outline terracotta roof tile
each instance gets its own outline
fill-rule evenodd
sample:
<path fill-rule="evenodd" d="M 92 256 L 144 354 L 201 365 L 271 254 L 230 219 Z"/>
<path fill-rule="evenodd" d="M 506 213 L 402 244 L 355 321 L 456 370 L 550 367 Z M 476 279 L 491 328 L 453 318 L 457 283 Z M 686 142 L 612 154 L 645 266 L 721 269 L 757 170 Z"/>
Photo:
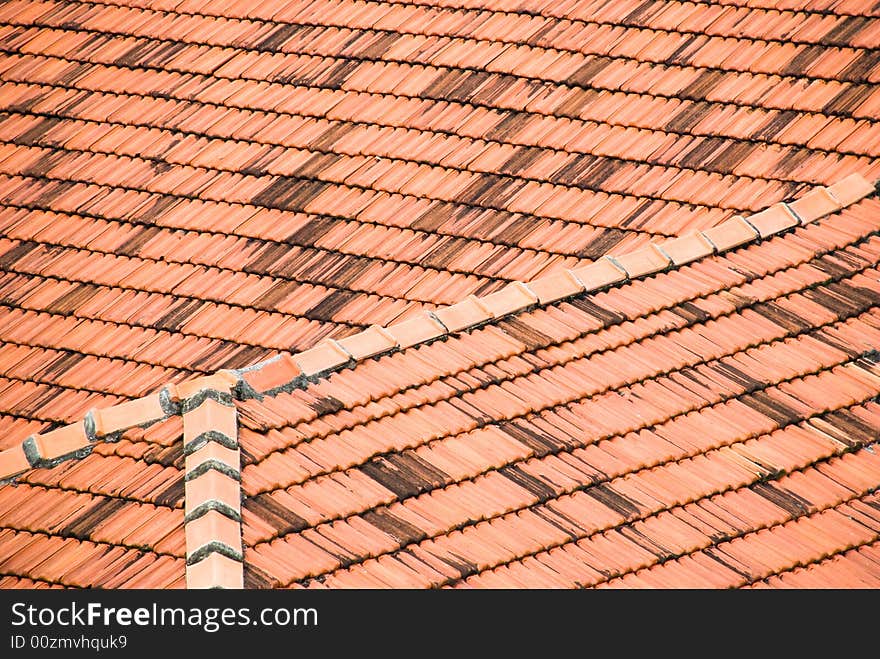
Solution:
<path fill-rule="evenodd" d="M 195 395 L 204 390 L 210 390 L 225 391 L 229 389 L 237 383 L 238 379 L 234 374 L 224 371 L 219 371 L 217 373 L 187 381 L 175 385 L 175 392 L 178 399 L 183 400 Z"/>
<path fill-rule="evenodd" d="M 662 252 L 662 249 L 652 244 L 647 247 L 618 256 L 614 256 L 614 263 L 622 268 L 630 278 L 635 278 L 640 277 L 658 272 L 668 267 L 671 263 L 670 258 Z"/>
<path fill-rule="evenodd" d="M 446 327 L 449 332 L 454 332 L 473 326 L 491 319 L 494 317 L 491 309 L 474 295 L 461 302 L 437 309 L 433 312 L 435 317 Z"/>
<path fill-rule="evenodd" d="M 423 313 L 407 320 L 396 323 L 386 328 L 387 332 L 393 336 L 400 349 L 405 349 L 438 337 L 446 333 L 446 328 L 428 312 Z"/>
<path fill-rule="evenodd" d="M 185 463 L 187 473 L 193 472 L 202 465 L 220 463 L 235 471 L 240 471 L 240 455 L 238 451 L 222 444 L 216 441 L 207 441 L 200 447 L 187 454 Z"/>
<path fill-rule="evenodd" d="M 241 531 L 239 523 L 214 510 L 210 511 L 186 524 L 186 540 L 188 557 L 191 557 L 214 543 L 219 543 L 234 551 L 241 552 Z"/>
<path fill-rule="evenodd" d="M 295 360 L 305 375 L 314 375 L 334 368 L 347 363 L 352 359 L 351 355 L 335 341 L 329 340 L 315 347 L 297 354 Z"/>
<path fill-rule="evenodd" d="M 529 288 L 537 297 L 541 304 L 551 303 L 582 292 L 584 288 L 582 282 L 569 269 L 558 272 L 538 278 L 529 282 Z"/>
<path fill-rule="evenodd" d="M 836 211 L 840 206 L 838 200 L 823 186 L 819 186 L 798 199 L 788 204 L 789 208 L 799 217 L 802 223 L 810 222 L 832 212 Z"/>
<path fill-rule="evenodd" d="M 339 340 L 338 344 L 355 360 L 359 360 L 379 354 L 396 348 L 398 344 L 396 338 L 382 327 L 373 326 L 359 333 Z"/>
<path fill-rule="evenodd" d="M 33 447 L 36 459 L 49 461 L 69 456 L 90 446 L 90 442 L 84 422 L 79 422 L 31 437 L 31 443 L 24 445 L 26 451 L 29 445 Z"/>
<path fill-rule="evenodd" d="M 238 484 L 234 479 L 215 469 L 208 469 L 203 473 L 187 481 L 186 493 L 187 515 L 191 514 L 199 507 L 211 501 L 220 501 L 230 506 L 229 502 L 238 502 Z"/>
<path fill-rule="evenodd" d="M 745 218 L 748 223 L 754 227 L 761 237 L 766 237 L 780 232 L 795 226 L 799 223 L 799 219 L 786 204 L 777 204 L 765 210 Z"/>
<path fill-rule="evenodd" d="M 729 474 L 731 475 L 737 472 L 730 472 L 728 468 L 728 472 L 723 470 L 722 471 L 718 473 L 723 477 L 727 478 L 731 476 L 727 475 L 729 476 L 724 476 L 724 474 Z M 390 575 L 386 575 L 386 582 L 388 578 L 393 580 L 395 578 Z M 695 485 L 698 481 L 693 481 L 692 485 L 691 486 Z M 722 467 L 722 463 L 718 463 L 718 467 Z M 687 488 L 682 492 L 688 492 Z M 730 465 L 733 466 L 736 464 L 735 462 Z M 447 470 L 449 469 L 448 465 L 445 469 Z M 845 399 L 848 400 L 852 400 L 850 399 Z M 496 400 L 496 404 L 497 406 L 497 402 Z M 747 464 L 751 464 L 753 463 L 749 463 Z M 654 495 L 657 496 L 657 494 Z M 497 409 L 496 412 L 497 414 Z M 423 456 L 426 457 L 428 456 Z"/>
<path fill-rule="evenodd" d="M 710 255 L 714 253 L 714 245 L 707 240 L 701 233 L 694 234 L 663 242 L 659 246 L 665 255 L 669 257 L 673 264 L 677 266 L 686 264 Z"/>
<path fill-rule="evenodd" d="M 31 468 L 30 463 L 26 456 L 22 446 L 18 445 L 0 452 L 0 473 L 4 480 L 15 476 Z"/>
<path fill-rule="evenodd" d="M 347 1 L 318 11 L 310 4 L 155 7 L 7 2 L 0 10 L 8 47 L 1 58 L 5 111 L 0 122 L 0 302 L 0 480 L 15 526 L 0 531 L 3 584 L 138 587 L 302 585 L 393 587 L 439 585 L 554 587 L 586 585 L 701 586 L 871 583 L 872 543 L 839 519 L 877 480 L 865 448 L 876 425 L 877 258 L 875 181 L 880 177 L 873 50 L 877 29 L 858 2 L 783 12 L 767 3 L 733 7 L 672 3 L 646 10 L 637 3 L 428 5 L 355 5 Z M 194 496 L 220 497 L 205 516 L 183 520 Z M 86 541 L 64 537 L 64 523 L 89 535 Z M 18 509 L 13 504 L 24 487 L 34 495 Z M 723 553 L 740 573 L 713 559 Z"/>
<path fill-rule="evenodd" d="M 194 409 L 185 410 L 183 414 L 185 433 L 187 442 L 197 443 L 202 436 L 217 434 L 229 439 L 227 441 L 234 441 L 237 435 L 235 412 L 230 403 L 220 402 L 213 398 L 207 397 Z"/>
<path fill-rule="evenodd" d="M 502 289 L 481 298 L 482 304 L 488 308 L 495 318 L 518 312 L 538 303 L 539 299 L 529 286 L 520 282 L 513 282 Z"/>
<path fill-rule="evenodd" d="M 240 481 L 241 457 L 239 448 L 237 412 L 229 392 L 201 387 L 194 395 L 181 401 L 186 474 L 184 480 L 184 519 L 187 563 L 186 580 L 188 587 L 198 588 L 215 587 L 241 587 L 242 580 L 241 507 Z M 251 391 L 252 395 L 261 396 L 258 392 Z M 263 366 L 272 367 L 277 361 Z"/>
<path fill-rule="evenodd" d="M 726 251 L 752 241 L 759 235 L 757 230 L 744 219 L 740 216 L 736 216 L 716 226 L 701 232 L 704 237 L 711 242 L 717 251 Z"/>
<path fill-rule="evenodd" d="M 195 589 L 213 588 L 217 587 L 239 589 L 243 587 L 243 580 L 240 562 L 213 551 L 204 559 L 192 565 L 186 565 L 187 587 Z"/>
<path fill-rule="evenodd" d="M 864 178 L 856 174 L 852 174 L 830 185 L 828 190 L 842 206 L 846 206 L 863 197 L 872 194 L 875 190 L 875 186 Z"/>
<path fill-rule="evenodd" d="M 570 272 L 583 284 L 585 290 L 590 291 L 595 291 L 609 285 L 623 281 L 629 276 L 625 269 L 614 260 L 607 258 L 603 258 L 592 264 L 579 268 L 574 269 Z"/>
<path fill-rule="evenodd" d="M 243 372 L 240 377 L 254 390 L 261 393 L 270 391 L 290 385 L 294 380 L 302 374 L 301 368 L 289 353 L 282 353 L 258 368 Z"/>

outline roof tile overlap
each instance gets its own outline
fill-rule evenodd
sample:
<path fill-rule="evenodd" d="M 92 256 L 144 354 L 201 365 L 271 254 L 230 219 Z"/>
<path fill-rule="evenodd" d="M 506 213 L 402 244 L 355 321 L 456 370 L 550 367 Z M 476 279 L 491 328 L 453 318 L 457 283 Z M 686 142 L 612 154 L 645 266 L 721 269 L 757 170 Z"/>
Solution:
<path fill-rule="evenodd" d="M 702 231 L 701 234 L 714 246 L 717 251 L 726 251 L 750 242 L 760 235 L 757 229 L 748 222 L 741 216 L 735 216 L 718 225 Z"/>
<path fill-rule="evenodd" d="M 335 341 L 330 339 L 310 349 L 297 354 L 295 360 L 305 375 L 315 375 L 348 363 L 353 357 Z"/>
<path fill-rule="evenodd" d="M 710 242 L 700 233 L 696 233 L 664 242 L 662 246 L 662 251 L 671 261 L 673 265 L 680 266 L 713 254 L 715 250 L 715 246 Z"/>
<path fill-rule="evenodd" d="M 625 269 L 614 260 L 607 257 L 598 260 L 592 264 L 571 270 L 571 274 L 579 281 L 583 284 L 584 290 L 592 291 L 597 290 L 609 285 L 623 281 L 629 276 Z"/>
<path fill-rule="evenodd" d="M 424 312 L 414 317 L 394 324 L 386 328 L 387 332 L 391 334 L 400 348 L 405 349 L 441 336 L 446 333 L 446 327 L 429 312 Z"/>
<path fill-rule="evenodd" d="M 33 436 L 27 440 L 23 446 L 26 453 L 31 449 L 35 461 L 45 461 L 50 462 L 57 459 L 69 457 L 90 447 L 91 441 L 84 420 L 80 422 L 61 427 L 48 432 Z"/>
<path fill-rule="evenodd" d="M 780 203 L 772 206 L 758 213 L 751 215 L 744 219 L 755 229 L 762 238 L 779 233 L 797 225 L 801 220 L 786 203 Z"/>

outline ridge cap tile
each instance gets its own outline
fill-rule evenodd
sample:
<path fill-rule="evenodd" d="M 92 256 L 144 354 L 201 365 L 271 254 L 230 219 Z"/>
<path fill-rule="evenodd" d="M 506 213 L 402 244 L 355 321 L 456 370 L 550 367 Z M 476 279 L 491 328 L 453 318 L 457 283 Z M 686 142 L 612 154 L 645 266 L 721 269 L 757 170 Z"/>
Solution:
<path fill-rule="evenodd" d="M 457 303 L 433 310 L 434 314 L 451 334 L 493 319 L 492 311 L 475 296 L 472 294 L 463 300 Z"/>
<path fill-rule="evenodd" d="M 162 402 L 162 393 L 160 391 L 104 408 L 92 408 L 89 412 L 96 437 L 105 437 L 112 436 L 136 426 L 148 425 L 156 421 L 162 420 L 168 416 Z"/>
<path fill-rule="evenodd" d="M 199 513 L 211 509 L 214 502 L 219 503 L 240 515 L 240 485 L 239 481 L 225 473 L 215 469 L 209 469 L 193 478 L 185 480 L 185 502 L 184 513 L 186 517 L 186 523 L 201 516 Z"/>
<path fill-rule="evenodd" d="M 392 334 L 377 325 L 373 325 L 362 331 L 339 340 L 338 344 L 355 360 L 362 360 L 397 348 L 399 344 Z"/>
<path fill-rule="evenodd" d="M 19 444 L 6 450 L 0 451 L 0 482 L 11 479 L 20 474 L 33 468 L 23 449 L 23 445 Z"/>
<path fill-rule="evenodd" d="M 307 350 L 296 353 L 292 356 L 305 376 L 314 376 L 346 364 L 352 361 L 351 355 L 330 338 Z"/>
<path fill-rule="evenodd" d="M 842 207 L 837 197 L 824 186 L 817 186 L 801 197 L 788 203 L 789 208 L 799 217 L 802 224 L 807 224 L 824 216 L 841 209 Z"/>
<path fill-rule="evenodd" d="M 668 268 L 672 263 L 671 259 L 652 243 L 642 248 L 612 257 L 614 263 L 625 270 L 630 280 L 654 274 Z"/>
<path fill-rule="evenodd" d="M 266 361 L 247 369 L 243 369 L 239 372 L 242 380 L 255 392 L 263 394 L 289 386 L 297 380 L 303 373 L 301 367 L 289 352 L 283 352 Z"/>
<path fill-rule="evenodd" d="M 184 426 L 184 442 L 187 447 L 203 437 L 210 438 L 219 434 L 234 442 L 237 437 L 237 415 L 235 405 L 226 405 L 209 397 L 205 397 L 198 406 L 183 412 Z"/>
<path fill-rule="evenodd" d="M 705 236 L 698 232 L 696 232 L 657 244 L 657 246 L 671 261 L 676 266 L 680 266 L 711 255 L 715 253 L 715 247 Z"/>
<path fill-rule="evenodd" d="M 800 219 L 785 202 L 778 202 L 759 212 L 748 216 L 744 220 L 750 224 L 758 233 L 761 238 L 765 238 L 782 232 L 798 225 L 803 224 Z"/>
<path fill-rule="evenodd" d="M 736 215 L 708 229 L 698 232 L 712 244 L 718 253 L 727 251 L 753 241 L 760 236 L 759 232 L 747 221 L 740 215 Z"/>
<path fill-rule="evenodd" d="M 544 305 L 582 293 L 586 290 L 584 283 L 569 269 L 563 269 L 530 281 L 528 285 L 530 291 L 537 297 L 538 303 Z"/>
<path fill-rule="evenodd" d="M 191 473 L 204 464 L 219 464 L 224 465 L 230 469 L 240 472 L 241 466 L 241 458 L 239 450 L 231 448 L 210 438 L 205 444 L 185 455 L 185 469 L 187 474 Z"/>
<path fill-rule="evenodd" d="M 837 200 L 841 207 L 845 207 L 857 202 L 865 197 L 876 193 L 880 181 L 871 182 L 866 179 L 859 173 L 853 173 L 837 181 L 828 187 L 828 191 Z"/>
<path fill-rule="evenodd" d="M 241 527 L 239 523 L 215 510 L 209 510 L 203 515 L 185 524 L 186 553 L 188 560 L 197 555 L 206 548 L 210 548 L 215 543 L 225 547 L 239 555 L 242 553 L 242 546 Z"/>
<path fill-rule="evenodd" d="M 93 444 L 87 432 L 85 418 L 79 421 L 44 433 L 31 436 L 27 441 L 31 441 L 41 462 L 45 461 L 49 462 L 74 455 L 81 451 L 91 448 Z"/>
<path fill-rule="evenodd" d="M 223 369 L 210 374 L 176 384 L 176 393 L 180 400 L 188 399 L 204 390 L 227 391 L 231 391 L 239 381 L 239 376 L 231 371 Z"/>
<path fill-rule="evenodd" d="M 531 289 L 528 284 L 520 281 L 512 281 L 499 290 L 480 298 L 485 308 L 496 318 L 506 315 L 516 313 L 539 302 L 538 297 Z"/>
<path fill-rule="evenodd" d="M 201 560 L 191 565 L 186 565 L 186 584 L 189 589 L 213 589 L 217 588 L 232 589 L 240 589 L 244 588 L 242 563 L 217 552 L 211 552 Z"/>
<path fill-rule="evenodd" d="M 401 350 L 447 334 L 447 328 L 430 311 L 423 311 L 411 318 L 389 325 L 385 329 L 394 339 Z"/>
<path fill-rule="evenodd" d="M 187 400 L 197 404 L 182 410 L 185 459 L 184 494 L 184 528 L 186 559 L 185 581 L 188 588 L 240 588 L 243 584 L 243 548 L 241 517 L 241 453 L 238 438 L 238 411 L 233 401 L 230 405 L 225 396 L 218 401 L 214 395 L 196 395 Z M 203 389 L 198 393 L 211 393 L 211 389 Z"/>
<path fill-rule="evenodd" d="M 586 292 L 592 292 L 614 284 L 628 280 L 628 273 L 610 257 L 605 256 L 588 265 L 572 269 L 571 274 L 583 285 Z"/>

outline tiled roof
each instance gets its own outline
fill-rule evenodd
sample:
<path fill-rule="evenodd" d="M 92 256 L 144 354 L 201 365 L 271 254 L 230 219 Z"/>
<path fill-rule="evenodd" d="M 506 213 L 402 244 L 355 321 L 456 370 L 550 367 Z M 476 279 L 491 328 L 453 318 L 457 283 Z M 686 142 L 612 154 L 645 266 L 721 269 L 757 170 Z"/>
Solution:
<path fill-rule="evenodd" d="M 90 455 L 130 429 L 179 415 L 183 417 L 184 514 L 186 577 L 188 587 L 301 586 L 399 587 L 465 585 L 550 587 L 625 584 L 640 586 L 742 586 L 773 579 L 782 572 L 878 541 L 880 517 L 842 527 L 834 511 L 859 502 L 879 509 L 880 462 L 873 456 L 880 429 L 880 353 L 876 352 L 878 294 L 875 245 L 880 209 L 872 184 L 855 175 L 797 199 L 688 235 L 477 297 L 384 328 L 375 326 L 341 340 L 328 339 L 312 349 L 164 388 L 157 394 L 88 413 L 83 421 L 36 435 L 0 453 L 1 478 L 12 479 Z M 72 514 L 84 504 L 77 498 L 55 518 L 29 520 L 57 543 L 48 562 L 29 545 L 23 549 L 24 575 L 50 582 L 55 569 L 67 580 L 68 549 Z M 782 539 L 768 572 L 763 541 L 732 554 L 739 568 L 710 575 L 685 563 L 694 556 L 729 559 L 733 540 L 774 528 Z M 764 520 L 720 534 L 688 519 L 717 505 Z M 575 552 L 595 542 L 621 544 L 578 565 L 556 565 L 552 550 Z M 846 585 L 873 585 L 874 573 L 856 573 Z M 31 534 L 10 530 L 11 565 L 19 558 L 13 542 Z M 81 531 L 91 540 L 97 518 L 92 512 Z M 7 487 L 11 512 L 19 500 Z M 180 472 L 171 476 L 179 496 Z"/>
<path fill-rule="evenodd" d="M 878 269 L 880 202 L 871 198 L 803 228 L 645 278 L 527 308 L 437 341 L 362 361 L 286 393 L 240 403 L 245 583 L 256 586 L 367 587 L 487 586 L 567 587 L 588 585 L 721 587 L 788 581 L 787 572 L 863 550 L 870 556 L 880 538 L 880 462 L 875 451 L 880 433 L 880 356 L 875 349 L 880 333 Z M 875 564 L 836 581 L 837 586 L 880 585 Z M 647 263 L 636 256 L 616 262 Z"/>
<path fill-rule="evenodd" d="M 0 573 L 0 587 L 45 584 L 86 587 L 181 587 L 185 586 L 184 485 L 181 465 L 182 433 L 179 415 L 145 429 L 135 428 L 124 433 L 117 443 L 97 442 L 90 445 L 88 455 L 78 460 L 68 460 L 27 471 L 12 484 L 0 486 Z"/>
<path fill-rule="evenodd" d="M 7 2 L 0 9 L 0 342 L 0 476 L 16 480 L 0 487 L 0 586 L 559 585 L 877 585 L 876 428 L 876 199 L 860 200 L 880 176 L 878 20 L 862 2 L 839 2 L 792 8 L 683 3 L 376 3 L 323 1 L 257 4 Z"/>

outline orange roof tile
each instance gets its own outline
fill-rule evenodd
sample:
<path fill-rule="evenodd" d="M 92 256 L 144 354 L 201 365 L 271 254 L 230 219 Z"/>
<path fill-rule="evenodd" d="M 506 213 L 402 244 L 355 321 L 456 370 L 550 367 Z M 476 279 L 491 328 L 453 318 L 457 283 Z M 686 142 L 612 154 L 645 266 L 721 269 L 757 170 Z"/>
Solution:
<path fill-rule="evenodd" d="M 479 586 L 877 586 L 873 489 L 879 472 L 872 452 L 878 426 L 877 200 L 880 97 L 876 89 L 876 18 L 857 2 L 814 10 L 659 3 L 491 3 L 464 7 L 308 2 L 162 8 L 12 0 L 0 7 L 0 189 L 0 587 Z"/>
<path fill-rule="evenodd" d="M 822 336 L 828 330 L 857 326 L 859 334 L 869 329 L 861 323 L 874 315 L 872 302 L 864 301 L 869 306 L 849 308 L 844 316 L 834 315 L 820 325 L 802 324 L 795 330 L 789 320 L 797 317 L 794 311 L 785 319 L 773 310 L 783 304 L 792 309 L 797 301 L 802 308 L 808 292 L 797 289 L 772 293 L 757 305 L 744 297 L 732 317 L 729 311 L 706 324 L 714 313 L 682 321 L 688 324 L 671 332 L 674 341 L 689 351 L 687 361 L 694 365 L 679 364 L 675 371 L 692 387 L 702 380 L 708 387 L 696 398 L 668 375 L 661 355 L 656 367 L 641 361 L 657 353 L 647 352 L 639 359 L 638 346 L 660 338 L 651 339 L 650 334 L 634 345 L 632 339 L 597 355 L 594 349 L 573 360 L 571 350 L 558 357 L 554 369 L 572 369 L 580 358 L 606 373 L 594 379 L 617 392 L 613 399 L 601 396 L 601 387 L 593 393 L 575 380 L 566 385 L 572 393 L 543 387 L 538 379 L 531 383 L 531 368 L 519 374 L 501 376 L 508 380 L 503 385 L 516 392 L 508 407 L 497 384 L 497 375 L 486 388 L 486 383 L 461 396 L 483 414 L 485 427 L 499 429 L 517 445 L 528 449 L 524 454 L 520 449 L 506 454 L 497 438 L 482 446 L 467 438 L 472 427 L 465 418 L 456 421 L 447 414 L 440 435 L 432 429 L 428 415 L 440 413 L 439 399 L 430 399 L 398 412 L 351 418 L 351 413 L 337 410 L 324 413 L 325 424 L 338 417 L 341 424 L 319 433 L 291 422 L 290 431 L 299 427 L 313 438 L 280 445 L 278 451 L 257 459 L 242 470 L 244 493 L 265 498 L 268 494 L 275 502 L 273 520 L 286 509 L 303 521 L 282 534 L 285 542 L 276 542 L 276 531 L 256 531 L 256 527 L 243 529 L 248 540 L 245 548 L 245 574 L 250 575 L 250 584 L 285 586 L 319 577 L 322 583 L 341 586 L 483 584 L 483 576 L 504 568 L 502 581 L 486 581 L 485 585 L 497 585 L 505 580 L 515 585 L 586 585 L 581 577 L 574 582 L 565 579 L 541 582 L 531 557 L 543 557 L 550 546 L 566 547 L 572 533 L 589 535 L 590 527 L 582 527 L 597 514 L 568 514 L 566 523 L 575 525 L 555 537 L 552 532 L 542 540 L 538 519 L 494 538 L 493 534 L 509 524 L 520 525 L 527 510 L 557 517 L 563 508 L 556 508 L 572 497 L 589 496 L 622 515 L 612 526 L 626 535 L 629 523 L 641 529 L 639 520 L 652 520 L 663 511 L 715 499 L 726 492 L 759 496 L 744 508 L 743 504 L 734 504 L 740 515 L 752 508 L 757 512 L 767 496 L 777 524 L 801 517 L 783 505 L 777 494 L 784 485 L 770 485 L 773 480 L 810 474 L 810 479 L 822 478 L 823 462 L 840 465 L 853 445 L 825 444 L 823 439 L 808 433 L 799 439 L 780 443 L 774 430 L 791 434 L 798 430 L 799 423 L 824 421 L 841 415 L 877 414 L 872 401 L 880 386 L 873 353 L 867 346 L 855 352 L 838 352 L 842 344 L 836 338 L 828 347 L 838 351 L 834 357 L 830 353 L 815 365 L 814 349 L 803 355 L 798 345 Z M 750 249 L 760 249 L 763 257 L 774 259 L 773 272 L 754 276 L 750 286 L 760 281 L 773 281 L 777 267 L 780 273 L 807 266 L 816 267 L 835 250 L 851 250 L 876 226 L 878 204 L 864 201 L 845 218 L 856 225 L 873 216 L 861 229 L 851 229 L 847 239 L 841 236 L 820 247 L 829 229 L 840 230 L 836 218 Z M 329 534 L 331 523 L 335 533 L 343 527 L 367 521 L 374 530 L 382 512 L 382 520 L 392 515 L 410 529 L 401 535 L 403 526 L 392 532 L 384 521 L 378 528 L 395 540 L 389 548 L 386 539 L 379 546 L 360 546 L 353 537 L 340 536 L 334 541 L 362 558 L 352 565 L 351 559 L 333 569 L 327 559 L 307 558 L 301 567 L 282 572 L 272 567 L 297 551 L 289 543 L 300 534 L 305 539 L 310 527 Z M 394 558 L 417 547 L 431 547 L 434 555 L 458 557 L 455 570 L 459 576 L 452 577 L 425 565 L 422 579 L 381 560 L 383 555 Z M 346 504 L 326 479 L 364 473 L 383 486 L 385 494 L 372 499 L 369 494 Z M 305 454 L 326 466 L 286 480 L 283 469 L 269 477 L 274 483 L 270 488 L 249 489 L 266 478 L 261 472 L 275 469 L 275 456 Z M 701 569 L 696 574 L 681 572 L 672 581 L 659 576 L 638 583 L 643 586 L 697 585 L 717 587 L 720 583 Z M 343 441 L 340 432 L 363 433 L 360 455 L 353 464 L 350 458 L 335 457 L 334 438 Z M 612 555 L 616 564 L 628 565 L 623 547 L 590 559 L 598 570 L 590 583 L 600 584 L 599 574 L 608 575 Z M 582 313 L 592 307 L 584 307 L 579 313 L 576 298 L 565 306 L 518 313 L 517 323 L 535 326 L 541 315 L 554 308 L 565 309 L 565 314 Z M 691 298 L 695 311 L 703 298 L 720 285 L 723 292 L 726 284 L 706 278 L 702 293 L 661 303 L 674 305 Z M 411 350 L 383 357 L 381 373 L 400 368 L 403 374 Z M 724 435 L 686 432 L 684 421 L 702 417 Z M 710 344 L 692 343 L 686 328 L 696 322 L 706 332 L 715 325 Z M 631 368 L 620 361 L 621 379 L 615 384 L 611 363 L 599 357 L 630 353 Z M 660 280 L 657 276 L 596 295 L 592 308 L 601 309 L 601 298 Z M 862 470 L 866 478 L 861 484 L 848 481 L 847 487 L 856 492 L 870 492 L 879 472 Z M 758 359 L 766 374 L 752 368 L 753 375 L 737 369 L 728 359 Z M 639 553 L 634 566 L 626 569 L 635 570 L 651 561 L 668 561 L 668 554 Z M 704 536 L 679 549 L 684 557 L 716 542 Z M 490 486 L 487 477 L 496 473 L 516 488 L 507 492 Z M 568 476 L 557 472 L 552 465 L 563 455 L 577 461 L 568 465 Z M 551 415 L 560 419 L 538 431 L 533 414 Z M 744 411 L 753 409 L 762 422 L 752 430 L 744 423 Z M 346 380 L 355 383 L 362 365 L 340 373 L 338 387 Z M 813 246 L 808 252 L 790 251 L 785 244 L 796 240 Z M 868 424 L 858 446 L 870 447 L 875 435 Z M 580 424 L 580 434 L 567 436 L 560 433 L 571 421 Z M 652 459 L 645 431 L 657 435 L 656 457 Z M 301 517 L 310 509 L 322 510 L 322 516 L 311 523 Z M 280 495 L 302 498 L 305 508 L 282 502 Z M 481 366 L 477 364 L 460 374 L 485 372 L 492 358 Z M 679 284 L 686 284 L 697 274 L 684 272 L 695 266 L 684 267 Z M 377 403 L 390 393 L 383 386 L 370 398 Z M 258 523 L 263 507 L 252 508 L 256 516 L 246 520 L 246 526 Z M 405 417 L 419 410 L 418 425 L 406 424 Z M 476 541 L 451 531 L 464 525 Z M 749 253 L 740 249 L 724 257 L 733 261 Z M 837 272 L 833 277 L 842 285 L 853 275 Z M 516 327 L 511 321 L 494 321 L 510 333 Z M 489 516 L 500 526 L 485 526 L 475 521 Z M 459 489 L 465 483 L 479 489 L 469 496 Z M 744 328 L 725 332 L 723 324 L 740 323 Z M 615 456 L 615 465 L 603 463 L 600 454 Z M 368 436 L 388 439 L 372 448 Z M 509 570 L 531 566 L 516 579 Z M 781 397 L 786 390 L 798 397 L 787 403 Z M 262 403 L 283 411 L 286 402 Z M 782 453 L 772 452 L 775 445 L 792 447 Z M 453 542 L 454 547 L 440 550 L 438 542 Z M 732 402 L 746 403 L 742 410 L 729 408 Z M 463 345 L 468 341 L 468 333 L 453 340 Z M 790 406 L 799 400 L 811 401 L 796 408 Z M 286 432 L 286 427 L 274 427 L 271 433 Z M 871 462 L 872 452 L 858 452 Z M 500 547 L 520 547 L 510 554 Z M 634 386 L 645 390 L 636 399 Z M 722 378 L 720 384 L 713 384 L 709 377 Z M 251 500 L 247 495 L 243 505 L 247 511 Z M 633 322 L 617 317 L 612 323 Z M 540 342 L 552 342 L 551 336 L 540 338 Z M 802 447 L 792 454 L 795 441 Z M 873 257 L 861 262 L 870 267 Z M 361 379 L 361 386 L 376 387 Z M 461 560 L 474 566 L 461 568 Z M 627 574 L 619 568 L 610 574 Z M 851 272 L 858 278 L 859 266 Z M 768 353 L 762 358 L 755 350 Z M 648 387 L 656 390 L 647 397 Z M 563 395 L 549 396 L 551 390 Z M 419 381 L 407 380 L 411 387 Z M 388 499 L 388 489 L 396 499 Z M 665 313 L 662 308 L 650 313 Z"/>

